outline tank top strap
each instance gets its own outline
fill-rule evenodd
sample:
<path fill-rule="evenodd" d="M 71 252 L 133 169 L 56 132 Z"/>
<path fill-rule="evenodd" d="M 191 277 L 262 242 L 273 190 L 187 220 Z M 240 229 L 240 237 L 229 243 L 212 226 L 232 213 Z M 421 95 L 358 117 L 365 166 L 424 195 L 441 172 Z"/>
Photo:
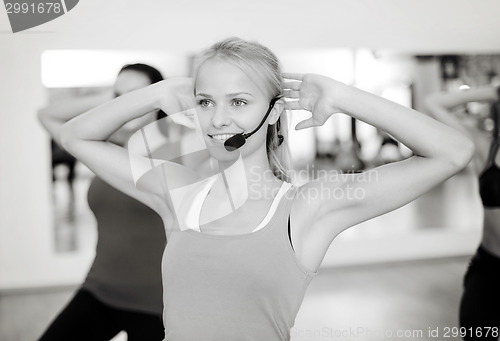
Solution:
<path fill-rule="evenodd" d="M 493 103 L 491 108 L 492 112 L 492 117 L 494 125 L 493 128 L 493 138 L 496 143 L 500 138 L 500 86 L 498 86 L 497 89 L 497 100 Z"/>
<path fill-rule="evenodd" d="M 258 231 L 259 230 L 268 224 L 272 219 L 276 213 L 284 197 L 288 191 L 293 185 L 289 183 L 285 182 L 284 182 L 280 188 L 273 201 L 265 217 L 261 222 L 252 232 Z"/>
<path fill-rule="evenodd" d="M 288 218 L 290 215 L 291 208 L 299 187 L 292 185 L 288 188 L 288 189 L 286 193 L 284 195 L 284 199 L 286 202 L 286 210 L 285 208 L 287 223 L 288 225 Z"/>
<path fill-rule="evenodd" d="M 495 165 L 495 159 L 499 149 L 500 143 L 500 85 L 497 88 L 497 99 L 491 106 L 491 117 L 494 123 L 492 136 L 493 138 L 490 147 L 487 159 L 486 165 L 483 171 L 488 169 Z"/>
<path fill-rule="evenodd" d="M 499 149 L 500 145 L 500 138 L 498 137 L 496 137 L 492 142 L 490 148 L 486 164 L 485 169 L 485 170 L 495 165 L 495 159 Z"/>
<path fill-rule="evenodd" d="M 283 224 L 283 229 L 286 236 L 287 241 L 288 241 L 290 237 L 289 235 L 290 221 L 289 222 L 292 206 L 295 198 L 299 187 L 295 186 L 291 186 L 291 188 L 285 194 L 286 206 L 284 212 L 285 224 Z"/>
<path fill-rule="evenodd" d="M 280 237 L 285 237 L 288 244 L 289 239 L 288 234 L 288 223 L 290 215 L 292 205 L 298 189 L 299 188 L 290 184 L 285 192 L 283 193 L 278 206 L 275 212 L 271 223 L 273 224 L 272 229 L 279 233 Z"/>

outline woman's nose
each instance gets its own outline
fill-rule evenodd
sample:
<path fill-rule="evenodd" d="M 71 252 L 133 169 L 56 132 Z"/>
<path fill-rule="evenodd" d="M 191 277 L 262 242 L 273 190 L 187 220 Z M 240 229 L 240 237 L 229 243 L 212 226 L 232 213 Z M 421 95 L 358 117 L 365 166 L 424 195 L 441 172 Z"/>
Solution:
<path fill-rule="evenodd" d="M 214 114 L 212 118 L 212 123 L 214 127 L 219 128 L 230 125 L 231 121 L 229 114 L 225 107 L 222 106 L 218 106 L 214 112 Z"/>

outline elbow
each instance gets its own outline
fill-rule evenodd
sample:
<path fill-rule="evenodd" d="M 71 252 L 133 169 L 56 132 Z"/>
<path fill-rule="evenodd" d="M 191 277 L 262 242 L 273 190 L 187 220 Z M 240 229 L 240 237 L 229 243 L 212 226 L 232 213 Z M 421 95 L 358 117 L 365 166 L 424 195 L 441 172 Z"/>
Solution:
<path fill-rule="evenodd" d="M 72 147 L 74 144 L 75 139 L 74 136 L 73 132 L 70 125 L 68 124 L 63 124 L 57 133 L 58 135 L 58 142 L 59 140 L 61 146 L 66 150 L 71 153 L 72 151 Z"/>
<path fill-rule="evenodd" d="M 462 135 L 460 141 L 455 148 L 455 151 L 452 153 L 451 162 L 453 166 L 456 170 L 458 172 L 464 169 L 469 163 L 472 159 L 474 155 L 475 151 L 475 146 L 473 142 L 469 139 Z"/>

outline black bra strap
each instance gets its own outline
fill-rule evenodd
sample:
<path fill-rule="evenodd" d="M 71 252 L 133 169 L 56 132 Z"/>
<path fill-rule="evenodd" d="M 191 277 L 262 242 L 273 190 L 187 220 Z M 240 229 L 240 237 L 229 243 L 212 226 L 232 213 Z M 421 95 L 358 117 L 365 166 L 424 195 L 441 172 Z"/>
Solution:
<path fill-rule="evenodd" d="M 494 122 L 493 137 L 496 142 L 500 137 L 500 86 L 498 87 L 497 88 L 497 99 L 495 103 L 493 104 L 491 109 L 492 111 L 492 118 Z"/>
<path fill-rule="evenodd" d="M 493 139 L 490 148 L 487 161 L 487 168 L 493 165 L 500 146 L 500 87 L 497 87 L 497 97 L 498 95 L 497 101 L 493 104 L 491 108 L 492 112 L 491 114 L 494 124 L 493 135 Z"/>
<path fill-rule="evenodd" d="M 490 147 L 489 153 L 487 161 L 487 166 L 485 167 L 489 167 L 491 166 L 495 163 L 495 159 L 499 149 L 500 145 L 500 139 L 497 137 L 498 138 L 494 138 Z"/>
<path fill-rule="evenodd" d="M 288 216 L 288 235 L 290 243 L 291 246 L 294 251 L 293 244 L 291 239 L 291 235 L 290 220 L 290 216 Z"/>

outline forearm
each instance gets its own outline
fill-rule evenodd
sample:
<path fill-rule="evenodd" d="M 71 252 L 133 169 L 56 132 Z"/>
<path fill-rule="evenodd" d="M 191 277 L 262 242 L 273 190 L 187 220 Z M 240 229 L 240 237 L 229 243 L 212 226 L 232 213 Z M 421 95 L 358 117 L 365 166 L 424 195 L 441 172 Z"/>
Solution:
<path fill-rule="evenodd" d="M 147 87 L 128 93 L 98 106 L 81 115 L 79 115 L 62 126 L 60 136 L 63 144 L 67 144 L 79 141 L 105 141 L 117 130 L 122 126 L 133 119 L 141 117 L 150 112 L 158 108 L 158 103 L 156 94 L 152 85 Z"/>
<path fill-rule="evenodd" d="M 416 111 L 353 87 L 341 86 L 337 89 L 339 101 L 338 106 L 341 111 L 355 118 L 374 126 L 387 132 L 411 149 L 416 155 L 431 158 L 440 158 L 454 163 L 463 166 L 470 160 L 473 148 L 472 143 L 459 132 L 431 118 Z"/>
<path fill-rule="evenodd" d="M 39 109 L 37 113 L 37 118 L 45 129 L 58 144 L 60 144 L 59 137 L 59 130 L 61 126 L 70 120 L 79 115 L 113 98 L 107 93 L 103 95 L 81 97 L 79 98 L 73 98 L 61 100 Z"/>
<path fill-rule="evenodd" d="M 470 126 L 467 126 L 456 117 L 451 111 L 470 102 L 492 102 L 497 100 L 496 88 L 489 86 L 457 92 L 443 92 L 431 94 L 425 98 L 424 103 L 428 113 L 436 119 L 462 132 L 471 139 L 480 131 L 474 127 Z"/>
<path fill-rule="evenodd" d="M 497 88 L 490 86 L 482 86 L 484 87 L 472 88 L 467 90 L 455 92 L 442 92 L 431 94 L 426 97 L 426 105 L 430 104 L 441 107 L 445 109 L 450 110 L 454 109 L 459 106 L 466 104 L 470 102 L 492 102 L 498 100 Z"/>
<path fill-rule="evenodd" d="M 489 103 L 498 100 L 497 89 L 491 86 L 485 87 L 473 88 L 465 91 L 447 92 L 440 92 L 431 94 L 426 97 L 424 103 L 429 115 L 449 126 L 461 131 L 465 135 L 474 142 L 475 147 L 476 167 L 476 171 L 480 171 L 487 158 L 490 142 L 489 136 L 475 125 L 475 119 L 466 120 L 460 120 L 453 112 L 453 110 L 470 102 L 480 102 Z"/>

